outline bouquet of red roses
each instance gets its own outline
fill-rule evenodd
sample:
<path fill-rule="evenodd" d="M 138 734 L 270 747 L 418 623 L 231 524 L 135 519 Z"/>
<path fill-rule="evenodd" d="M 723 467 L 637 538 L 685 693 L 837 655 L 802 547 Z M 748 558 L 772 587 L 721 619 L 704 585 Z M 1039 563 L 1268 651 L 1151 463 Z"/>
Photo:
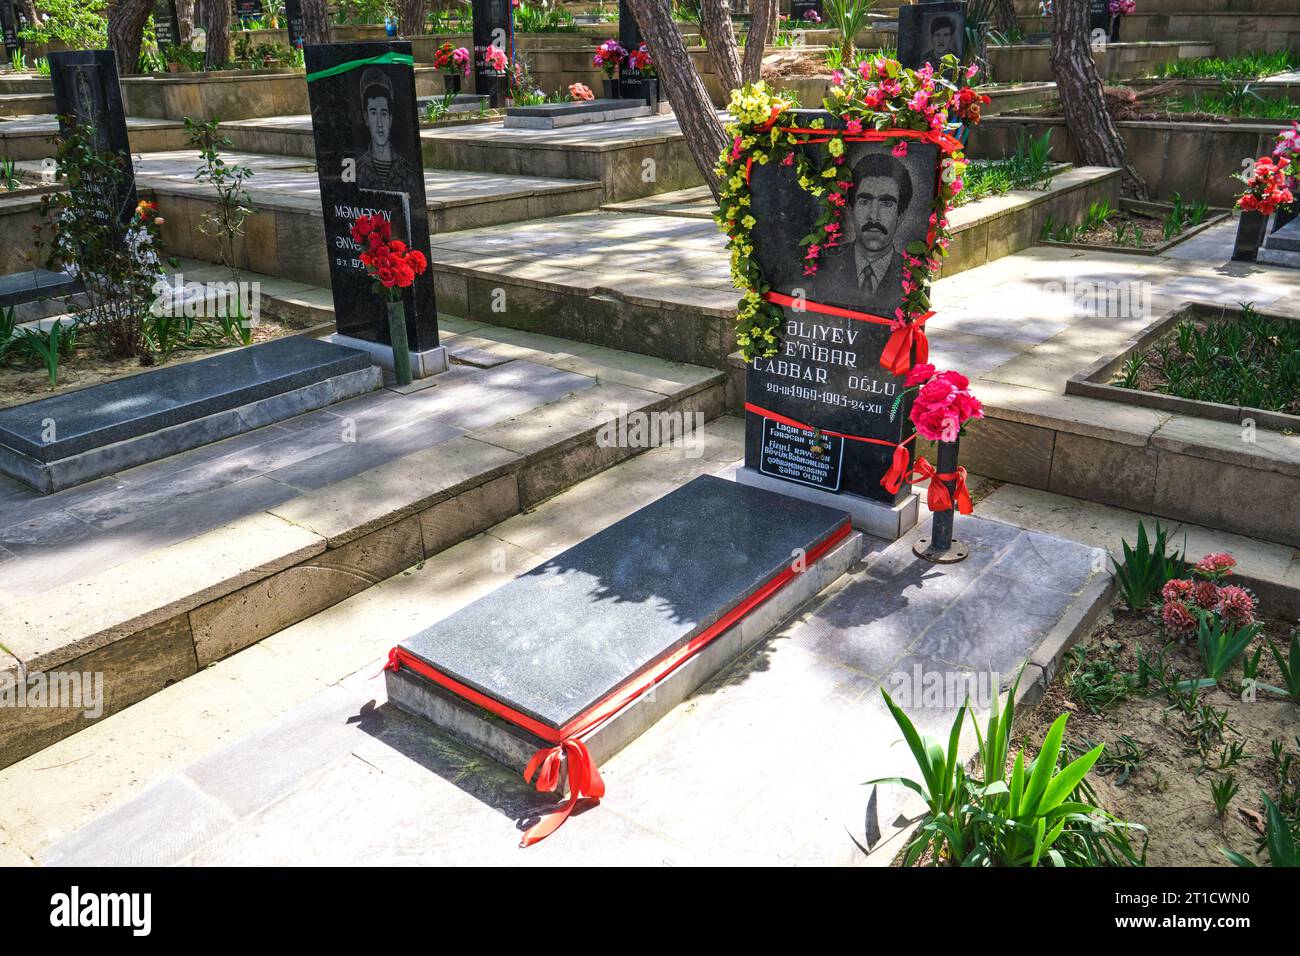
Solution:
<path fill-rule="evenodd" d="M 1276 161 L 1271 157 L 1262 157 L 1256 160 L 1252 169 L 1234 176 L 1246 184 L 1246 188 L 1235 204 L 1244 211 L 1257 212 L 1265 216 L 1271 215 L 1281 206 L 1291 205 L 1295 198 L 1287 183 L 1291 171 L 1289 157 L 1279 156 Z"/>
<path fill-rule="evenodd" d="M 427 267 L 426 257 L 418 250 L 408 248 L 403 241 L 391 238 L 391 223 L 379 216 L 361 216 L 354 222 L 351 232 L 353 240 L 363 247 L 360 260 L 374 279 L 376 291 L 388 301 L 400 300 L 402 290 L 413 285 L 415 277 L 423 273 Z"/>

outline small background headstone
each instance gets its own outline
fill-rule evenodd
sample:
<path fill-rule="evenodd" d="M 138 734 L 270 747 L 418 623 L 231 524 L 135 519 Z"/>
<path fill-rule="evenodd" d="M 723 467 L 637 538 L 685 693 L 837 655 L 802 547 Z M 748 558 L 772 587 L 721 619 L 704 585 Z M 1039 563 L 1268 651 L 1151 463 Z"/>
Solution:
<path fill-rule="evenodd" d="M 22 49 L 22 43 L 18 36 L 18 32 L 21 28 L 21 16 L 15 0 L 0 0 L 0 30 L 2 28 L 6 59 L 11 58 L 14 54 Z"/>
<path fill-rule="evenodd" d="M 308 45 L 304 50 L 331 281 L 338 333 L 367 342 L 389 344 L 386 307 L 357 257 L 361 251 L 351 239 L 351 227 L 359 216 L 379 214 L 390 218 L 393 236 L 428 255 L 429 226 L 421 155 L 413 68 L 410 62 L 366 62 L 389 54 L 410 57 L 411 43 L 404 41 Z M 408 341 L 413 354 L 439 348 L 432 271 L 427 269 L 405 293 Z M 382 112 L 388 100 L 387 129 Z M 338 66 L 347 69 L 320 77 Z M 385 159 L 384 144 L 392 147 Z"/>
<path fill-rule="evenodd" d="M 648 87 L 658 85 L 654 77 L 645 76 L 640 71 L 625 65 L 619 69 L 619 95 L 626 99 L 641 99 L 654 106 L 653 100 L 657 98 L 657 88 L 653 95 Z M 643 36 L 631 8 L 625 0 L 619 0 L 619 44 L 630 53 L 638 49 L 643 42 Z"/>
<path fill-rule="evenodd" d="M 264 9 L 261 0 L 235 0 L 235 12 L 241 26 L 254 19 L 262 19 L 264 15 Z"/>
<path fill-rule="evenodd" d="M 823 22 L 825 18 L 821 8 L 821 0 L 791 0 L 790 27 L 795 27 L 815 25 Z M 809 12 L 815 14 L 818 19 L 814 20 L 808 16 Z"/>
<path fill-rule="evenodd" d="M 961 3 L 946 2 L 900 7 L 898 15 L 898 41 L 899 61 L 905 68 L 918 69 L 928 62 L 937 68 L 944 53 L 952 53 L 961 59 L 964 53 L 965 35 L 965 6 Z"/>
<path fill-rule="evenodd" d="M 177 44 L 180 36 L 180 27 L 174 0 L 155 0 L 152 12 L 156 42 L 160 52 L 166 47 Z"/>
<path fill-rule="evenodd" d="M 489 105 L 494 108 L 504 106 L 504 102 L 510 91 L 510 73 L 514 60 L 514 36 L 511 0 L 472 0 L 475 92 L 489 97 Z M 494 70 L 487 64 L 485 56 L 489 47 L 495 47 L 506 55 L 507 65 L 505 70 Z"/>
<path fill-rule="evenodd" d="M 285 17 L 289 43 L 291 49 L 301 49 L 305 41 L 305 25 L 301 3 L 301 0 L 285 0 Z"/>
<path fill-rule="evenodd" d="M 137 200 L 129 142 L 115 56 L 112 50 L 50 52 L 48 56 L 57 114 L 60 118 L 60 135 L 67 136 L 71 123 L 90 125 L 94 129 L 97 149 L 102 152 L 114 152 L 122 155 L 126 178 L 118 194 L 105 199 L 105 209 L 116 209 L 119 218 L 125 223 L 133 215 Z"/>

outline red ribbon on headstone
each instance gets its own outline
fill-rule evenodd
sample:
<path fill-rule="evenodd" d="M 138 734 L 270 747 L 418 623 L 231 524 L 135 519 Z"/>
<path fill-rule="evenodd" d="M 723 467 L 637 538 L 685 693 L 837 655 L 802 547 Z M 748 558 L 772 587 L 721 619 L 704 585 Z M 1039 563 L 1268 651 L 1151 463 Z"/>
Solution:
<path fill-rule="evenodd" d="M 909 324 L 873 314 L 792 297 L 778 292 L 770 291 L 762 295 L 766 301 L 786 307 L 877 324 L 890 325 L 894 331 L 882 352 L 879 364 L 893 375 L 904 375 L 912 368 L 912 352 L 915 345 L 917 364 L 924 364 L 928 358 L 928 341 L 922 325 L 934 314 L 931 310 L 918 316 Z"/>

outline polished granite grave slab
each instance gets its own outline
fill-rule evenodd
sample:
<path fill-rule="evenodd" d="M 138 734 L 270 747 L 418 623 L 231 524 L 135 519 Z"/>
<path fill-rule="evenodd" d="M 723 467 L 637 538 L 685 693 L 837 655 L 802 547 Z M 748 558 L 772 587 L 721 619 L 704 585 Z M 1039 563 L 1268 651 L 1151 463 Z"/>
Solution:
<path fill-rule="evenodd" d="M 379 387 L 381 375 L 362 351 L 310 338 L 292 336 L 148 372 L 0 410 L 0 471 L 45 493 L 60 490 L 124 468 L 151 461 L 321 407 Z"/>
<path fill-rule="evenodd" d="M 700 476 L 399 645 L 405 651 L 443 673 L 547 725 L 558 729 L 709 627 L 801 556 L 844 530 L 849 518 L 841 511 L 783 497 L 712 476 Z M 429 716 L 427 707 L 413 706 L 410 685 L 433 686 L 406 668 L 389 674 L 390 698 L 406 709 Z"/>
<path fill-rule="evenodd" d="M 510 129 L 553 129 L 650 115 L 652 111 L 648 103 L 642 99 L 603 98 L 593 100 L 511 107 L 506 112 L 503 127 Z"/>

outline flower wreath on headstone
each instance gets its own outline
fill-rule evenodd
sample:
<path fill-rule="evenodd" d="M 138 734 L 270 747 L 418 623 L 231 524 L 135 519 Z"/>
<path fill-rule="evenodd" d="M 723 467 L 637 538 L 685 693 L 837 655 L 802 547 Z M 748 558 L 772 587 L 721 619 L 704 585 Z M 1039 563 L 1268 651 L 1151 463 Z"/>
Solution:
<path fill-rule="evenodd" d="M 948 132 L 950 124 L 976 124 L 987 98 L 970 87 L 978 67 L 964 67 L 949 54 L 935 70 L 928 65 L 915 71 L 903 68 L 898 61 L 881 57 L 865 58 L 854 71 L 835 71 L 823 108 L 845 123 L 842 129 L 828 129 L 822 117 L 803 127 L 794 124 L 796 103 L 778 96 L 761 81 L 733 92 L 728 109 L 733 121 L 725 127 L 733 143 L 720 157 L 718 171 L 722 185 L 717 221 L 727 236 L 734 284 L 745 292 L 737 307 L 737 344 L 747 361 L 776 354 L 779 344 L 777 333 L 783 314 L 778 301 L 785 298 L 771 289 L 754 254 L 752 231 L 757 224 L 751 211 L 750 174 L 753 166 L 773 163 L 795 167 L 800 188 L 821 201 L 813 231 L 802 238 L 804 275 L 816 274 L 822 252 L 842 244 L 842 221 L 852 184 L 842 171 L 846 142 L 883 141 L 901 156 L 912 139 L 936 144 L 943 156 L 926 239 L 909 244 L 903 257 L 903 301 L 893 316 L 875 318 L 892 326 L 902 347 L 929 316 L 929 288 L 950 243 L 947 214 L 963 185 L 961 177 L 966 167 L 961 142 Z M 800 147 L 824 143 L 826 161 L 819 167 Z M 899 373 L 906 372 L 910 347 L 886 348 L 900 360 Z"/>

